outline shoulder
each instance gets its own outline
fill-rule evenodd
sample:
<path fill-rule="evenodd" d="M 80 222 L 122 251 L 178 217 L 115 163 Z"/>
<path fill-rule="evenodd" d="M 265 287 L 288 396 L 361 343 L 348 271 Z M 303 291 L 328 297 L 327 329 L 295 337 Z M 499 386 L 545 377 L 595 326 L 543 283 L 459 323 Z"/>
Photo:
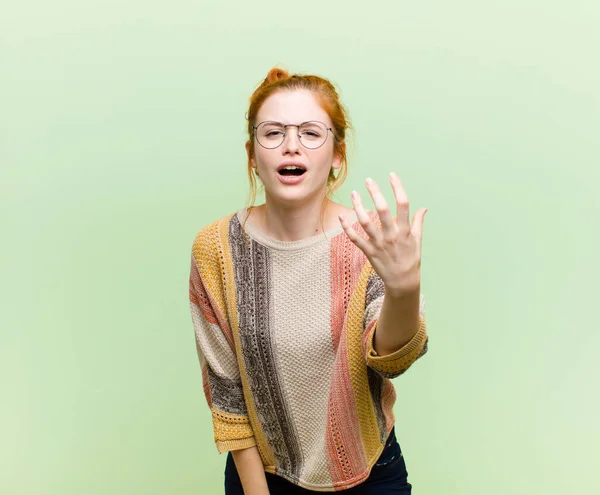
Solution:
<path fill-rule="evenodd" d="M 212 260 L 218 252 L 223 239 L 223 234 L 227 235 L 228 227 L 230 222 L 237 212 L 233 212 L 219 218 L 202 227 L 195 236 L 192 245 L 192 254 L 197 261 L 203 258 L 210 257 Z"/>

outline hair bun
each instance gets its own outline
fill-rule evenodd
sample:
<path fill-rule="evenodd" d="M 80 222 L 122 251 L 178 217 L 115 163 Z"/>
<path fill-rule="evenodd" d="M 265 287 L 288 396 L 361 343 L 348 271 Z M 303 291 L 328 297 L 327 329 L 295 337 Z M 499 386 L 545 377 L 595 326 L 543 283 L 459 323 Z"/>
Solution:
<path fill-rule="evenodd" d="M 277 67 L 273 67 L 269 72 L 265 79 L 264 83 L 269 84 L 280 80 L 290 78 L 289 73 L 287 70 Z"/>

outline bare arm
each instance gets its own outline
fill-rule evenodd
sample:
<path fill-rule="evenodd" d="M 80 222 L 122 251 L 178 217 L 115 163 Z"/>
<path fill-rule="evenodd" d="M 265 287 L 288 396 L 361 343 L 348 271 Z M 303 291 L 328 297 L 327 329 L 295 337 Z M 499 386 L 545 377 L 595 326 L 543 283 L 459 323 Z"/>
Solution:
<path fill-rule="evenodd" d="M 269 495 L 269 492 L 262 460 L 256 446 L 248 448 L 231 451 L 240 478 L 245 495 Z"/>
<path fill-rule="evenodd" d="M 409 294 L 401 297 L 396 297 L 386 292 L 374 337 L 373 344 L 374 349 L 381 357 L 392 353 L 399 349 L 409 342 L 419 329 L 420 316 L 419 312 L 420 296 L 420 285 L 416 290 Z"/>

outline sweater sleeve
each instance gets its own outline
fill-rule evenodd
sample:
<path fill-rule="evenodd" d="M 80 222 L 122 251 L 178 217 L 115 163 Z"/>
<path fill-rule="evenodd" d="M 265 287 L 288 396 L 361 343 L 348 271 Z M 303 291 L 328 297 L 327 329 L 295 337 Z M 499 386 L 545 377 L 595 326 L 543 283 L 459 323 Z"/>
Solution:
<path fill-rule="evenodd" d="M 365 304 L 365 310 L 363 322 L 363 348 L 367 366 L 371 368 L 385 378 L 394 378 L 406 372 L 413 363 L 427 352 L 428 346 L 428 336 L 426 331 L 425 314 L 425 302 L 424 295 L 420 293 L 420 325 L 418 330 L 411 340 L 402 347 L 394 352 L 380 357 L 374 349 L 373 340 L 379 316 L 382 308 L 385 291 L 384 283 L 377 273 L 373 271 L 368 280 Z"/>
<path fill-rule="evenodd" d="M 202 379 L 204 394 L 211 412 L 215 443 L 219 453 L 251 447 L 256 444 L 252 428 L 249 421 L 232 334 L 228 321 L 223 315 L 225 311 L 219 308 L 202 278 L 193 252 L 192 253 L 189 283 L 189 297 L 192 320 L 195 333 L 196 348 L 202 372 Z"/>

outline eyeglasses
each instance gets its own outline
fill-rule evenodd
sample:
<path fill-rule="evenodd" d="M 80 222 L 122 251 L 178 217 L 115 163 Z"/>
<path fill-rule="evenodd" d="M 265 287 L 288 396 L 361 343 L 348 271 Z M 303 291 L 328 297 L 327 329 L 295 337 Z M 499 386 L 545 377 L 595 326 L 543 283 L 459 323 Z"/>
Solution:
<path fill-rule="evenodd" d="M 291 124 L 285 125 L 280 122 L 272 121 L 264 121 L 257 126 L 253 126 L 258 143 L 263 147 L 267 149 L 273 149 L 278 147 L 284 142 L 287 127 L 298 127 L 298 137 L 301 144 L 308 149 L 316 149 L 322 146 L 326 142 L 329 130 L 335 136 L 333 129 L 318 121 L 308 121 L 297 125 Z"/>

